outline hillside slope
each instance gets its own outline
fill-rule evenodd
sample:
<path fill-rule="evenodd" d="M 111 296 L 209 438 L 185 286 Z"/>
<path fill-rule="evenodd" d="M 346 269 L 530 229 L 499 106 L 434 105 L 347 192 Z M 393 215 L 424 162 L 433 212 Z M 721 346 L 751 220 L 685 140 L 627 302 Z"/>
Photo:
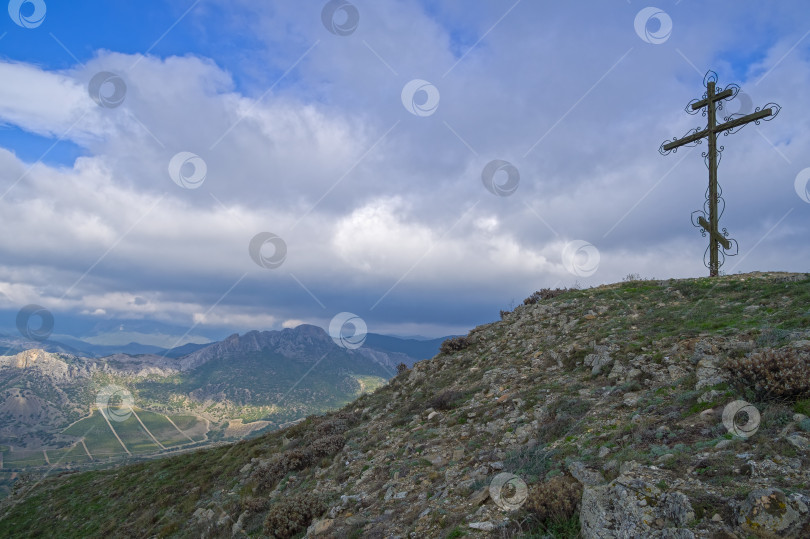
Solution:
<path fill-rule="evenodd" d="M 398 375 L 386 385 L 334 413 L 312 417 L 285 430 L 230 445 L 110 470 L 31 479 L 0 506 L 0 536 L 58 535 L 62 536 L 203 537 L 461 537 L 541 536 L 570 537 L 810 537 L 810 406 L 810 277 L 805 274 L 756 274 L 704 279 L 628 282 L 591 289 L 539 293 L 497 322 L 476 328 L 467 337 L 447 341 L 441 354 Z M 751 403 L 724 424 L 722 415 L 728 404 L 741 398 Z"/>

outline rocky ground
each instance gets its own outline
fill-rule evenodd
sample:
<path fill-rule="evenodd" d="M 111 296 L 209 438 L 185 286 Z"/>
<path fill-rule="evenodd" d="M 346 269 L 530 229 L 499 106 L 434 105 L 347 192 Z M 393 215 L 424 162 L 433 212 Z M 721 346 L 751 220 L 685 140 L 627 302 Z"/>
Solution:
<path fill-rule="evenodd" d="M 385 386 L 331 415 L 312 417 L 280 432 L 230 446 L 112 471 L 70 475 L 27 486 L 1 508 L 0 534 L 23 535 L 40 530 L 43 515 L 67 535 L 255 537 L 659 537 L 663 538 L 810 537 L 810 374 L 810 278 L 803 274 L 756 274 L 706 279 L 626 282 L 592 289 L 538 293 L 497 322 L 476 328 L 466 337 L 447 342 L 443 353 L 402 372 Z M 763 358 L 760 371 L 745 370 L 754 358 Z M 742 400 L 737 414 L 727 405 Z"/>

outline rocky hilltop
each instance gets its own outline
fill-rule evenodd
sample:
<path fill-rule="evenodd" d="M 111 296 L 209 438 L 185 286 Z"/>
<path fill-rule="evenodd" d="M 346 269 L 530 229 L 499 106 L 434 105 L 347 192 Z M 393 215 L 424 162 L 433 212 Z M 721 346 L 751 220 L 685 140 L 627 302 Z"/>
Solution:
<path fill-rule="evenodd" d="M 439 355 L 397 375 L 388 384 L 333 413 L 311 417 L 287 429 L 226 446 L 109 470 L 32 479 L 0 506 L 0 535 L 11 537 L 55 533 L 61 536 L 216 537 L 514 537 L 658 538 L 810 537 L 810 310 L 810 276 L 804 274 L 758 273 L 707 279 L 631 281 L 584 290 L 541 290 L 498 321 L 446 342 Z"/>

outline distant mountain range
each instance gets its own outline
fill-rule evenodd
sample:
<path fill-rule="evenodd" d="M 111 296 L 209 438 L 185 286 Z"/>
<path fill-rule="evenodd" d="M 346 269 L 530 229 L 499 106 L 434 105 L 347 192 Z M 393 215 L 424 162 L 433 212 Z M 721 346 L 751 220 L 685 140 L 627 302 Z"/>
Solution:
<path fill-rule="evenodd" d="M 13 328 L 0 328 L 0 355 L 13 355 L 28 349 L 40 349 L 50 352 L 100 358 L 116 354 L 151 354 L 178 358 L 214 344 L 223 338 L 214 334 L 196 332 L 187 336 L 188 330 L 182 327 L 155 322 L 138 320 L 113 320 L 95 323 L 91 328 L 71 328 L 72 334 L 55 334 L 45 341 L 28 340 Z M 415 337 L 403 338 L 372 333 L 367 333 L 364 346 L 379 350 L 404 354 L 416 359 L 428 359 L 436 355 L 442 342 L 450 336 L 431 339 Z M 170 343 L 170 346 L 162 346 L 155 343 Z M 273 330 L 261 333 L 275 333 Z"/>
<path fill-rule="evenodd" d="M 204 344 L 189 343 L 170 349 L 134 343 L 122 346 L 93 345 L 77 339 L 39 342 L 7 335 L 0 338 L 5 354 L 0 355 L 0 441 L 19 448 L 56 447 L 76 442 L 62 433 L 67 426 L 92 413 L 100 391 L 107 386 L 121 387 L 132 395 L 135 407 L 157 413 L 191 415 L 209 422 L 208 440 L 229 439 L 229 425 L 235 421 L 255 422 L 254 427 L 269 428 L 312 414 L 339 407 L 394 376 L 400 362 L 412 367 L 415 362 L 435 356 L 443 339 L 422 341 L 369 334 L 363 346 L 353 350 L 340 347 L 321 327 L 302 325 L 295 328 L 276 331 L 251 331 L 242 335 L 234 334 L 221 341 Z"/>

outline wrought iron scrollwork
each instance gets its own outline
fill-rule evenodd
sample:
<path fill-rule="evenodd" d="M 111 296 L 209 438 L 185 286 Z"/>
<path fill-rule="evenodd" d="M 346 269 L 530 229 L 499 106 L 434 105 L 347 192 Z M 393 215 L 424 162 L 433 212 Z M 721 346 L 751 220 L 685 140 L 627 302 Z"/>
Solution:
<path fill-rule="evenodd" d="M 765 105 L 762 109 L 766 109 L 770 108 L 772 111 L 771 115 L 763 119 L 765 121 L 770 121 L 774 119 L 780 112 L 782 107 L 780 105 L 771 102 Z M 757 111 L 761 110 L 758 107 Z"/>
<path fill-rule="evenodd" d="M 662 155 L 667 155 L 670 153 L 676 153 L 678 148 L 670 150 L 664 150 L 664 146 L 671 143 L 676 142 L 690 136 L 700 132 L 701 128 L 693 128 L 681 137 L 675 137 L 671 140 L 665 140 L 659 147 L 659 153 Z M 703 143 L 701 138 L 697 140 L 681 146 L 679 147 L 693 147 Z"/>
<path fill-rule="evenodd" d="M 722 153 L 725 147 L 721 145 L 716 145 L 717 163 L 718 168 L 722 159 Z M 704 159 L 704 163 L 707 169 L 710 169 L 710 157 L 709 152 L 702 152 L 701 154 Z"/>

